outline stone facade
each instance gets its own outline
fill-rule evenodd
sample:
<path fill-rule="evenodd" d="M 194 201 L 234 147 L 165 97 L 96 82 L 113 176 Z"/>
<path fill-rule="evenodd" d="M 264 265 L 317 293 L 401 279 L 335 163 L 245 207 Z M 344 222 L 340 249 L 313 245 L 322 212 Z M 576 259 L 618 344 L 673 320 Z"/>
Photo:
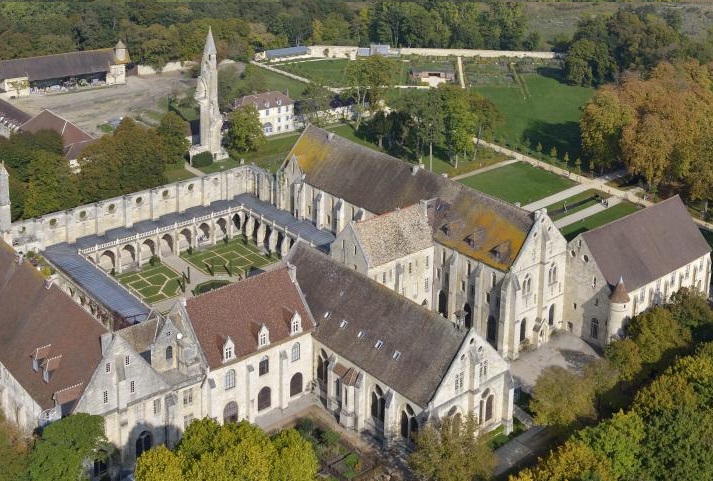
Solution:
<path fill-rule="evenodd" d="M 294 113 L 294 102 L 292 99 L 278 91 L 269 91 L 269 92 L 247 95 L 235 100 L 231 103 L 231 107 L 235 109 L 248 106 L 254 107 L 258 111 L 259 120 L 263 127 L 263 133 L 267 136 L 289 132 L 294 132 L 296 129 L 296 119 Z"/>

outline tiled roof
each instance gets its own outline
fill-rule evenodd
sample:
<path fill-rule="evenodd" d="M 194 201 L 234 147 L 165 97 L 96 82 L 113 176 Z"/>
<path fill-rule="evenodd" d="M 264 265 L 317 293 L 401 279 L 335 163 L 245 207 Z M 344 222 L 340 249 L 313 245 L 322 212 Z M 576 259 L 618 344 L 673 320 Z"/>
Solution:
<path fill-rule="evenodd" d="M 92 136 L 69 121 L 55 114 L 49 110 L 45 109 L 22 125 L 21 129 L 26 132 L 35 133 L 42 130 L 51 130 L 59 133 L 62 137 L 65 149 L 73 144 L 94 140 Z"/>
<path fill-rule="evenodd" d="M 581 234 L 599 268 L 609 284 L 615 286 L 621 277 L 625 279 L 629 290 L 634 290 L 666 275 L 711 252 L 710 247 L 692 220 L 686 208 L 678 196 L 671 198 L 600 227 Z"/>
<path fill-rule="evenodd" d="M 629 296 L 623 281 L 623 278 L 620 278 L 619 282 L 616 285 L 613 291 L 609 297 L 609 300 L 613 303 L 620 303 L 622 304 L 630 301 L 630 296 Z"/>
<path fill-rule="evenodd" d="M 353 223 L 353 227 L 358 237 L 359 242 L 365 254 L 370 267 L 379 266 L 391 261 L 422 250 L 433 245 L 431 230 L 426 214 L 419 204 L 365 220 Z"/>
<path fill-rule="evenodd" d="M 119 330 L 115 332 L 120 336 L 138 353 L 142 353 L 148 351 L 154 342 L 156 334 L 158 321 L 158 317 L 156 316 L 151 319 L 143 322 L 137 323 Z"/>
<path fill-rule="evenodd" d="M 294 156 L 305 175 L 306 183 L 378 215 L 408 207 L 422 200 L 439 198 L 440 209 L 434 219 L 434 240 L 500 270 L 507 270 L 515 260 L 534 221 L 534 216 L 525 210 L 388 155 L 344 139 L 325 130 L 309 125 L 287 156 L 286 163 Z M 481 241 L 475 245 L 466 239 L 474 232 L 478 232 Z M 452 225 L 448 235 L 441 228 L 448 223 Z M 495 251 L 507 253 L 495 255 Z"/>
<path fill-rule="evenodd" d="M 47 288 L 43 276 L 26 261 L 18 264 L 13 250 L 0 240 L 0 361 L 38 404 L 45 410 L 54 407 L 53 394 L 62 390 L 61 403 L 68 403 L 80 396 L 102 358 L 99 336 L 108 331 L 54 284 Z M 39 348 L 38 361 L 51 369 L 49 383 L 44 382 L 41 368 L 37 373 L 32 368 L 32 356 Z"/>
<path fill-rule="evenodd" d="M 278 91 L 269 91 L 269 92 L 247 95 L 234 100 L 231 104 L 232 108 L 235 109 L 246 106 L 252 105 L 258 110 L 280 106 L 285 106 L 293 104 L 295 102 L 286 95 Z"/>
<path fill-rule="evenodd" d="M 312 313 L 319 322 L 314 337 L 342 357 L 422 407 L 426 407 L 441 383 L 458 351 L 469 333 L 464 329 L 456 329 L 451 322 L 321 253 L 298 241 L 287 257 L 287 262 L 295 265 L 297 278 Z M 346 370 L 342 375 L 352 381 L 353 376 Z"/>
<path fill-rule="evenodd" d="M 258 332 L 263 324 L 269 329 L 270 346 L 278 343 L 290 337 L 290 322 L 295 312 L 300 314 L 303 332 L 312 331 L 314 322 L 303 300 L 298 285 L 292 282 L 287 267 L 281 267 L 187 300 L 186 311 L 210 367 L 214 369 L 223 365 L 222 358 L 224 344 L 229 336 L 235 345 L 235 358 L 240 359 L 258 351 Z"/>
<path fill-rule="evenodd" d="M 109 66 L 116 63 L 113 48 L 100 49 L 65 53 L 43 56 L 5 60 L 0 60 L 0 79 L 27 77 L 31 81 L 69 77 L 109 71 Z"/>

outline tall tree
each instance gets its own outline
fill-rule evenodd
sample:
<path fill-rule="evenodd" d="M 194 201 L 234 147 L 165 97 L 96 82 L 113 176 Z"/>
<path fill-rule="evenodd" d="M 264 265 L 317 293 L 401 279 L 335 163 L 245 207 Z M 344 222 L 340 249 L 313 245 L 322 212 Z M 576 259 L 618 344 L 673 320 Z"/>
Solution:
<path fill-rule="evenodd" d="M 226 134 L 226 143 L 228 147 L 239 152 L 247 152 L 257 150 L 266 143 L 266 139 L 257 109 L 252 105 L 238 108 L 229 115 L 230 128 Z"/>
<path fill-rule="evenodd" d="M 539 424 L 548 425 L 564 432 L 592 421 L 596 416 L 594 404 L 594 388 L 588 380 L 559 366 L 552 366 L 543 370 L 537 380 L 533 392 L 533 398 L 530 405 L 534 413 L 535 421 Z"/>
<path fill-rule="evenodd" d="M 97 458 L 109 448 L 104 433 L 104 419 L 100 416 L 95 416 L 83 413 L 77 413 L 54 422 L 44 428 L 38 441 L 31 454 L 29 470 L 32 480 L 75 481 L 84 477 L 84 461 Z"/>
<path fill-rule="evenodd" d="M 476 481 L 489 479 L 496 464 L 496 459 L 486 440 L 478 437 L 478 426 L 472 412 L 462 420 L 459 416 L 443 418 L 439 425 L 427 424 L 416 437 L 416 447 L 413 453 L 408 457 L 408 463 L 421 481 Z"/>
<path fill-rule="evenodd" d="M 28 217 L 37 217 L 45 214 L 70 208 L 78 205 L 80 199 L 75 176 L 71 171 L 67 162 L 63 157 L 44 151 L 39 151 L 29 165 L 30 176 L 23 214 Z"/>
<path fill-rule="evenodd" d="M 166 157 L 167 163 L 174 164 L 183 165 L 184 161 L 184 157 L 190 145 L 187 136 L 189 129 L 188 124 L 179 116 L 173 112 L 169 112 L 162 117 L 160 124 L 157 128 L 157 133 L 164 150 Z"/>

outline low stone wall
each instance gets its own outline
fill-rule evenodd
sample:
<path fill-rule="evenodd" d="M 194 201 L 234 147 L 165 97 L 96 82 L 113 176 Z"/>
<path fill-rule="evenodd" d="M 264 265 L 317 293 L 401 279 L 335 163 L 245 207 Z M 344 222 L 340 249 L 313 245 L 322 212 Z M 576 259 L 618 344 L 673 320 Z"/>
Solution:
<path fill-rule="evenodd" d="M 153 67 L 146 65 L 137 65 L 137 71 L 139 76 L 147 75 L 151 75 L 159 73 L 164 73 L 180 71 L 188 71 L 192 67 L 195 62 L 189 61 L 182 62 L 177 61 L 173 62 L 169 62 L 162 67 L 162 68 L 158 70 Z"/>

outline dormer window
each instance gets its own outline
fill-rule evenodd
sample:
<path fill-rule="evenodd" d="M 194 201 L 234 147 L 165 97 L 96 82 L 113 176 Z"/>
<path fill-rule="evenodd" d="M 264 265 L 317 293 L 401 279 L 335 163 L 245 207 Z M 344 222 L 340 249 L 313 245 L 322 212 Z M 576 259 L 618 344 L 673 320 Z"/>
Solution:
<path fill-rule="evenodd" d="M 301 321 L 301 317 L 298 312 L 295 312 L 292 318 L 291 323 L 291 334 L 296 334 L 301 332 L 302 330 Z"/>
<path fill-rule="evenodd" d="M 258 334 L 258 348 L 261 348 L 266 346 L 270 344 L 269 337 L 269 331 L 265 325 L 263 324 Z"/>
<path fill-rule="evenodd" d="M 347 327 L 348 323 L 348 321 L 343 319 L 340 322 L 340 326 L 339 324 L 340 329 L 345 329 Z"/>
<path fill-rule="evenodd" d="M 235 357 L 234 344 L 230 337 L 228 337 L 223 347 L 223 362 L 226 362 L 231 360 Z"/>
<path fill-rule="evenodd" d="M 382 348 L 384 343 L 383 342 L 382 340 L 377 340 L 377 342 L 375 344 L 374 348 L 378 350 Z"/>
<path fill-rule="evenodd" d="M 401 354 L 401 352 L 399 351 L 395 351 L 392 356 L 393 361 L 394 360 L 398 360 L 400 358 Z"/>

